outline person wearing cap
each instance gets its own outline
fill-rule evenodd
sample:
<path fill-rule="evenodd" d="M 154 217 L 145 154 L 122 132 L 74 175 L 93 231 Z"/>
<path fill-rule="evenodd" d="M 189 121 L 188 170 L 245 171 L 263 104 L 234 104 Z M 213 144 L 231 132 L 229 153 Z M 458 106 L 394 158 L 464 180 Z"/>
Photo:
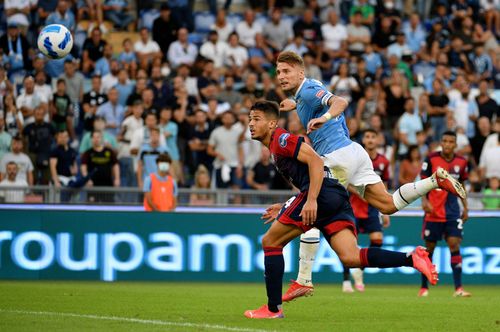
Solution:
<path fill-rule="evenodd" d="M 145 179 L 143 187 L 144 197 L 144 205 L 145 211 L 169 212 L 175 209 L 177 205 L 177 200 L 178 190 L 176 181 L 169 173 L 171 162 L 171 157 L 165 153 L 159 155 L 156 159 L 157 171 L 149 174 Z"/>
<path fill-rule="evenodd" d="M 177 39 L 176 35 L 179 28 L 178 22 L 173 19 L 171 15 L 171 11 L 170 7 L 167 3 L 163 3 L 160 8 L 160 16 L 154 20 L 153 24 L 152 33 L 152 37 L 155 42 L 158 43 L 163 54 L 166 55 L 168 51 L 169 46 Z"/>
<path fill-rule="evenodd" d="M 6 60 L 6 67 L 8 71 L 9 77 L 14 73 L 18 73 L 23 76 L 25 71 L 31 70 L 32 64 L 29 55 L 30 45 L 26 38 L 21 33 L 19 27 L 19 23 L 12 21 L 8 23 L 7 33 L 0 37 L 0 49 L 3 53 L 4 61 Z M 5 7 L 7 7 L 7 3 L 5 3 Z"/>

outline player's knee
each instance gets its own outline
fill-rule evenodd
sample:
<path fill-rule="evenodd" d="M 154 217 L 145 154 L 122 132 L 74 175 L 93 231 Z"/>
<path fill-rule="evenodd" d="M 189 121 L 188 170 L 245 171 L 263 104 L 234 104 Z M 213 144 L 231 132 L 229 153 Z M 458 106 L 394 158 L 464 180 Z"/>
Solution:
<path fill-rule="evenodd" d="M 268 234 L 265 234 L 262 238 L 261 243 L 263 248 L 264 247 L 277 247 L 281 245 L 281 243 L 278 243 L 278 241 Z"/>
<path fill-rule="evenodd" d="M 352 253 L 346 252 L 341 252 L 343 253 L 338 253 L 338 256 L 340 260 L 344 266 L 350 268 L 359 267 L 360 265 L 359 258 L 359 254 Z"/>

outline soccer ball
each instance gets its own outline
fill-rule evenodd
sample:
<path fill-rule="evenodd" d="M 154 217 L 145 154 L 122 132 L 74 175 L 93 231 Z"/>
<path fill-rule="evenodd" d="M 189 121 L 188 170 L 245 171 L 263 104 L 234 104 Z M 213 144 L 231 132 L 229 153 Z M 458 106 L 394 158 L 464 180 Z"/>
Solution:
<path fill-rule="evenodd" d="M 39 49 L 43 54 L 49 58 L 54 59 L 59 59 L 65 57 L 71 50 L 73 46 L 73 40 L 72 36 L 70 32 L 65 26 L 58 24 L 52 24 L 44 27 L 41 31 L 38 37 L 37 44 Z"/>

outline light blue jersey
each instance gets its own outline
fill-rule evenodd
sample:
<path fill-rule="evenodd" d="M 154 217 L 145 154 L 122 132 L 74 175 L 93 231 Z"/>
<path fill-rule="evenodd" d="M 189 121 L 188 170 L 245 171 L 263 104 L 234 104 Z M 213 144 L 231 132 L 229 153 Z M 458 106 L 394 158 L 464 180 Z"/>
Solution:
<path fill-rule="evenodd" d="M 313 79 L 305 79 L 295 95 L 297 113 L 304 128 L 306 128 L 310 120 L 320 117 L 329 110 L 328 101 L 333 95 L 321 82 Z M 320 128 L 310 133 L 309 136 L 313 144 L 314 150 L 320 155 L 325 155 L 339 149 L 352 144 L 350 138 L 344 115 L 342 114 L 328 121 Z"/>

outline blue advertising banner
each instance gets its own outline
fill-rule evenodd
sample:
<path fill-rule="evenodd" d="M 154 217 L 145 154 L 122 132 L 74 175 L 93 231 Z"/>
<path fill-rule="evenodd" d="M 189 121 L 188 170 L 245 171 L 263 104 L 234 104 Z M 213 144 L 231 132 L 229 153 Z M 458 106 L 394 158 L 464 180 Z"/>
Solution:
<path fill-rule="evenodd" d="M 260 244 L 260 239 L 267 229 L 257 213 L 190 212 L 165 214 L 134 211 L 80 211 L 0 209 L 0 279 L 56 280 L 101 280 L 105 281 L 126 280 L 205 281 L 259 282 L 263 280 L 263 254 Z M 500 219 L 495 215 L 487 217 L 472 217 L 464 227 L 464 239 L 462 247 L 464 283 L 500 284 Z M 385 231 L 384 248 L 409 252 L 422 243 L 421 236 L 422 218 L 417 216 L 397 216 L 391 218 L 391 227 Z M 341 282 L 342 267 L 337 257 L 323 239 L 314 266 L 314 281 L 319 282 Z M 412 268 L 380 269 L 366 269 L 366 281 L 372 283 L 418 283 L 419 276 Z M 434 260 L 440 272 L 440 282 L 451 283 L 450 255 L 445 243 L 441 242 L 435 252 Z M 286 277 L 295 278 L 298 265 L 298 242 L 294 241 L 285 248 Z M 367 245 L 367 236 L 360 235 L 360 245 Z"/>

